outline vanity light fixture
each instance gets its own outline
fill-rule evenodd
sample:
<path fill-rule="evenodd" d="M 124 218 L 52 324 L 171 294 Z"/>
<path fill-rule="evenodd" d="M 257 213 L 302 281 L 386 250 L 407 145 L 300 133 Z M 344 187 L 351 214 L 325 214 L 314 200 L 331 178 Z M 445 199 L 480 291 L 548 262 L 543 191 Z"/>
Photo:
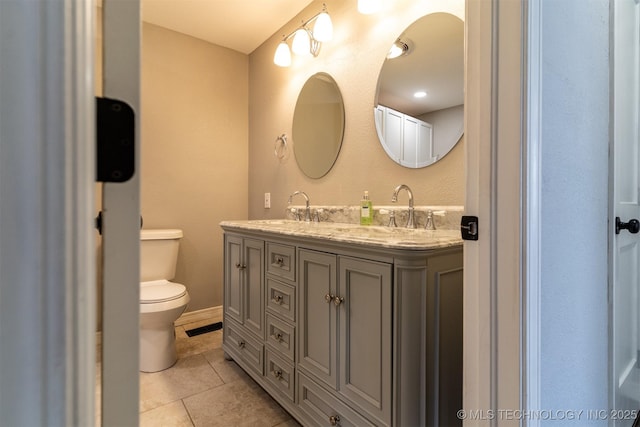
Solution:
<path fill-rule="evenodd" d="M 394 59 L 403 56 L 408 55 L 410 50 L 409 42 L 401 40 L 402 39 L 397 39 L 393 44 L 387 54 L 386 59 Z"/>
<path fill-rule="evenodd" d="M 298 55 L 311 55 L 315 57 L 319 54 L 322 42 L 331 40 L 333 32 L 333 25 L 324 3 L 322 11 L 303 23 L 298 29 L 283 38 L 276 50 L 274 57 L 274 63 L 279 66 L 283 67 L 287 67 L 291 65 L 291 51 Z M 314 20 L 313 30 L 310 30 L 308 26 Z M 293 38 L 290 49 L 287 41 L 291 38 Z"/>
<path fill-rule="evenodd" d="M 382 5 L 382 0 L 358 0 L 358 12 L 362 14 L 372 14 L 377 12 L 381 9 Z"/>

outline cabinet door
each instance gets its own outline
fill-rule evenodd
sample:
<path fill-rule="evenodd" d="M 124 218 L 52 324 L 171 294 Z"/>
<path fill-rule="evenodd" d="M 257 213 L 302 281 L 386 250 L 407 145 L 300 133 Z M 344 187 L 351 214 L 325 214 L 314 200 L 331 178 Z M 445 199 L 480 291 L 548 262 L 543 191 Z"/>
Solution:
<path fill-rule="evenodd" d="M 391 336 L 392 318 L 392 266 L 388 264 L 347 257 L 339 257 L 339 290 L 338 295 L 341 300 L 338 307 L 339 343 L 340 352 L 339 363 L 339 393 L 358 405 L 364 411 L 377 419 L 379 425 L 391 425 L 391 382 L 392 362 L 391 358 L 392 348 Z"/>
<path fill-rule="evenodd" d="M 384 118 L 384 141 L 388 148 L 388 152 L 393 153 L 392 158 L 396 161 L 402 161 L 403 141 L 403 114 L 391 109 L 387 109 Z"/>
<path fill-rule="evenodd" d="M 243 269 L 244 273 L 243 300 L 244 308 L 243 312 L 244 316 L 244 326 L 249 330 L 264 339 L 264 258 L 264 245 L 263 241 L 251 239 L 244 239 L 244 258 Z"/>
<path fill-rule="evenodd" d="M 240 267 L 243 261 L 242 259 L 243 251 L 242 238 L 237 236 L 225 235 L 224 273 L 224 316 L 232 319 L 241 324 L 243 321 L 243 308 L 242 299 L 243 295 L 242 288 L 242 271 Z"/>
<path fill-rule="evenodd" d="M 410 116 L 405 116 L 403 123 L 403 135 L 402 152 L 401 163 L 402 165 L 415 168 L 417 164 L 419 132 L 420 121 Z"/>
<path fill-rule="evenodd" d="M 433 127 L 431 124 L 424 122 L 420 122 L 419 127 L 417 151 L 417 167 L 427 166 L 438 159 L 434 158 L 432 141 L 433 139 Z"/>
<path fill-rule="evenodd" d="M 336 296 L 337 264 L 337 259 L 335 255 L 307 250 L 299 250 L 299 325 L 300 335 L 298 343 L 299 367 L 334 389 L 337 387 L 337 365 L 336 307 L 331 297 Z"/>

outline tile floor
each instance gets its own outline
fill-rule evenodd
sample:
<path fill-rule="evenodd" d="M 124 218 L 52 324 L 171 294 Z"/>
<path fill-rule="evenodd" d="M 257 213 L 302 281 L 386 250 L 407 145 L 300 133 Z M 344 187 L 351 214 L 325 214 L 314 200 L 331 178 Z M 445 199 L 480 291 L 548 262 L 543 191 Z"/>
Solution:
<path fill-rule="evenodd" d="M 207 333 L 189 338 L 184 332 L 213 322 L 203 321 L 176 327 L 178 361 L 174 366 L 161 372 L 140 374 L 140 425 L 158 427 L 258 426 L 271 427 L 296 427 L 300 425 L 241 369 L 234 362 L 224 360 L 222 348 L 222 330 Z"/>

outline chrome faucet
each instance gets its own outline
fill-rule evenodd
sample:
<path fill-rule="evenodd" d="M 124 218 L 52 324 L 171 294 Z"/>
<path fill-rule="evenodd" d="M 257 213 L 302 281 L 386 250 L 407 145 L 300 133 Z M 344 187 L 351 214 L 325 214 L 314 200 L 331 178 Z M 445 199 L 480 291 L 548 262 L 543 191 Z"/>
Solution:
<path fill-rule="evenodd" d="M 305 192 L 301 191 L 295 191 L 294 193 L 289 196 L 288 202 L 289 206 L 292 202 L 292 198 L 297 195 L 302 195 L 305 199 L 306 204 L 305 211 L 305 217 L 304 221 L 306 222 L 310 222 L 311 220 L 310 205 L 309 206 L 310 200 L 308 196 Z"/>
<path fill-rule="evenodd" d="M 411 190 L 406 184 L 401 184 L 395 188 L 392 197 L 391 201 L 396 204 L 397 200 L 398 194 L 400 190 L 405 189 L 407 192 L 409 198 L 408 217 L 406 228 L 416 228 L 414 221 L 414 206 L 413 195 Z"/>

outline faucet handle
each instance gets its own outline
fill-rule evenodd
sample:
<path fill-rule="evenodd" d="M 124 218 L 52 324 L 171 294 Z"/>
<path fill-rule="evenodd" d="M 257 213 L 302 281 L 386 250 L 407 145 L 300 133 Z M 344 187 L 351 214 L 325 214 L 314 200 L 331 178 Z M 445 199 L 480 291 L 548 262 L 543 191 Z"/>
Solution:
<path fill-rule="evenodd" d="M 427 213 L 427 215 L 425 227 L 426 230 L 434 230 L 436 229 L 433 218 L 433 212 L 432 210 L 428 210 Z"/>
<path fill-rule="evenodd" d="M 397 225 L 395 219 L 395 211 L 393 210 L 392 209 L 389 213 L 390 216 L 389 219 L 388 227 L 397 227 Z"/>
<path fill-rule="evenodd" d="M 300 214 L 297 208 L 291 208 L 290 211 L 291 212 L 293 216 L 296 221 L 300 221 Z"/>

